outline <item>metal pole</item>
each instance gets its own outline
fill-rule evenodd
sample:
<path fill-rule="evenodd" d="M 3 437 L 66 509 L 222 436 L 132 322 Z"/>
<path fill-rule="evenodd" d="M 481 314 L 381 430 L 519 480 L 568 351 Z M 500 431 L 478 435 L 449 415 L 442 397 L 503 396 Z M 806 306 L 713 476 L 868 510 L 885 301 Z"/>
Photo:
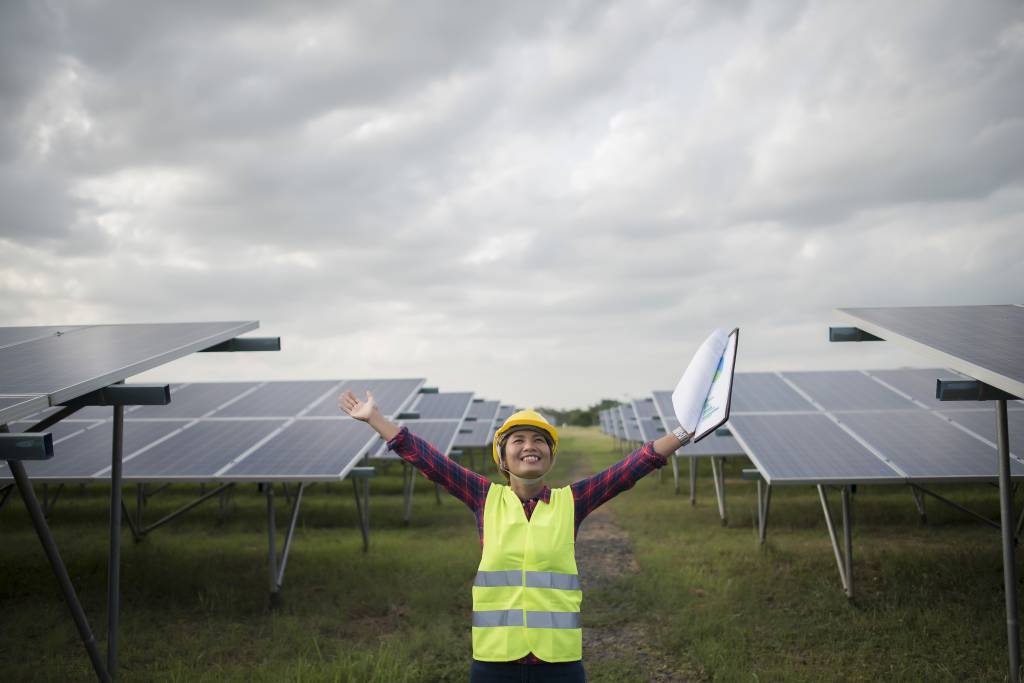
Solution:
<path fill-rule="evenodd" d="M 266 490 L 268 535 L 268 554 L 269 576 L 271 608 L 275 607 L 277 603 L 277 590 L 276 543 L 275 533 L 276 531 L 276 524 L 274 511 L 273 484 L 268 482 L 264 484 Z"/>
<path fill-rule="evenodd" d="M 690 501 L 691 506 L 696 506 L 697 500 L 698 457 L 690 457 L 689 462 Z"/>
<path fill-rule="evenodd" d="M 996 406 L 997 443 L 999 454 L 999 477 L 1001 508 L 1001 529 L 1003 552 L 1004 583 L 1010 672 L 1009 680 L 1013 683 L 1020 681 L 1020 634 L 1017 607 L 1014 532 L 1014 516 L 1010 480 L 1009 447 L 1007 405 L 1005 399 L 999 399 Z"/>
<path fill-rule="evenodd" d="M 113 410 L 113 443 L 111 459 L 110 535 L 108 575 L 108 622 L 107 667 L 113 680 L 117 680 L 117 669 L 119 610 L 120 550 L 120 539 L 122 508 L 122 466 L 124 423 L 124 405 L 114 405 Z"/>
<path fill-rule="evenodd" d="M 62 593 L 97 676 L 100 681 L 109 682 L 111 678 L 101 658 L 97 644 L 58 550 L 21 461 L 11 460 L 8 464 L 31 520 L 56 577 Z"/>
<path fill-rule="evenodd" d="M 849 598 L 853 598 L 853 593 L 852 538 L 852 525 L 851 494 L 852 496 L 851 486 L 844 486 L 842 490 L 842 510 L 843 514 L 844 548 L 845 571 L 847 582 L 847 594 Z"/>
<path fill-rule="evenodd" d="M 772 488 L 770 484 L 764 483 L 764 495 L 759 512 L 759 536 L 760 544 L 764 545 L 766 538 Z M 759 494 L 762 483 L 761 480 L 758 480 Z"/>
<path fill-rule="evenodd" d="M 844 592 L 848 591 L 848 587 L 847 578 L 845 574 L 845 563 L 840 550 L 830 510 L 824 485 L 816 485 L 818 491 L 824 514 L 828 531 L 841 581 Z"/>

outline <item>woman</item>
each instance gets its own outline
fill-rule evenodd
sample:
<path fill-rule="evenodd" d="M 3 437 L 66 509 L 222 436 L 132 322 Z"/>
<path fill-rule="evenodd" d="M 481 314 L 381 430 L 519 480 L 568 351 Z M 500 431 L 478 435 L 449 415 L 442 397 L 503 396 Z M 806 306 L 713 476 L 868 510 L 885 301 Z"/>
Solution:
<path fill-rule="evenodd" d="M 465 503 L 476 514 L 483 550 L 473 589 L 473 610 L 471 683 L 507 681 L 585 681 L 580 620 L 581 589 L 574 556 L 574 542 L 581 522 L 588 514 L 650 472 L 665 465 L 670 454 L 689 441 L 690 435 L 681 429 L 642 446 L 620 462 L 602 472 L 562 488 L 551 489 L 544 481 L 558 453 L 558 431 L 537 412 L 526 410 L 511 415 L 495 433 L 491 455 L 509 484 L 499 485 L 451 460 L 405 428 L 400 428 L 381 414 L 370 391 L 363 402 L 348 390 L 339 399 L 339 406 L 352 417 L 366 422 L 384 438 L 392 450 Z"/>

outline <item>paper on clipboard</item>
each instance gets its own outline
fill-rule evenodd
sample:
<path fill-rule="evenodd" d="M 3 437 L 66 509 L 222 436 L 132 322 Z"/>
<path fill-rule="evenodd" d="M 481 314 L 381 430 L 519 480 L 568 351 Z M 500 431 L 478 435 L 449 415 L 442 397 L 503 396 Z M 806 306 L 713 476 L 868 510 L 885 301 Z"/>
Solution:
<path fill-rule="evenodd" d="M 693 435 L 692 441 L 699 440 L 725 422 L 728 418 L 738 338 L 738 328 L 729 333 L 717 328 L 705 341 L 694 355 L 673 393 L 672 398 L 674 411 L 682 428 Z"/>

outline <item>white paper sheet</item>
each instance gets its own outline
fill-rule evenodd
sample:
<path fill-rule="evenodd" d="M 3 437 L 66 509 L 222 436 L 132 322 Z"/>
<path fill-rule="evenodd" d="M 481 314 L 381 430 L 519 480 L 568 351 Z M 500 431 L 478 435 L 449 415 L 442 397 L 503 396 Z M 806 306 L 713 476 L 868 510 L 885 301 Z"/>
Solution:
<path fill-rule="evenodd" d="M 738 335 L 732 333 L 728 338 L 727 345 L 717 366 L 715 374 L 712 380 L 711 387 L 703 406 L 700 417 L 694 432 L 694 440 L 698 440 L 704 433 L 717 427 L 725 417 L 731 391 L 733 369 L 738 339 Z"/>
<path fill-rule="evenodd" d="M 694 434 L 701 418 L 711 385 L 730 339 L 729 335 L 722 329 L 716 329 L 703 343 L 694 355 L 677 385 L 672 396 L 673 407 L 678 421 L 684 430 Z"/>

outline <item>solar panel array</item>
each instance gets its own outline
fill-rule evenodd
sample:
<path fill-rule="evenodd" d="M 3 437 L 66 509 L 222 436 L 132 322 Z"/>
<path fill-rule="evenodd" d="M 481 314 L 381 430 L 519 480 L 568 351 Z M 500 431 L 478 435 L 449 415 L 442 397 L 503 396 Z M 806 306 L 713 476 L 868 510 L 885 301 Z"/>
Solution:
<path fill-rule="evenodd" d="M 418 394 L 424 379 L 383 379 L 379 380 L 194 383 L 172 386 L 172 402 L 166 406 L 144 406 L 125 409 L 124 480 L 128 482 L 243 481 L 335 481 L 344 477 L 379 440 L 372 428 L 341 413 L 336 398 L 346 388 L 362 396 L 369 389 L 385 414 L 391 416 L 433 394 Z M 24 462 L 30 476 L 39 481 L 95 481 L 109 478 L 111 439 L 110 430 L 97 428 L 105 421 L 79 417 L 82 411 L 54 426 L 55 456 L 51 460 Z M 424 403 L 432 412 L 440 409 L 433 398 Z M 472 396 L 460 394 L 464 412 Z M 12 429 L 28 427 L 30 421 L 12 423 Z M 0 478 L 10 478 L 10 472 L 4 467 Z"/>
<path fill-rule="evenodd" d="M 714 435 L 678 450 L 681 457 L 748 455 L 769 483 L 874 483 L 991 481 L 996 476 L 995 423 L 987 406 L 942 403 L 934 398 L 936 378 L 961 378 L 947 369 L 901 369 L 872 371 L 825 371 L 736 373 L 728 427 L 734 436 Z M 649 441 L 677 427 L 669 391 L 655 391 L 650 399 L 637 400 L 601 413 L 603 431 L 626 441 Z M 1014 401 L 1010 415 L 1011 444 L 1024 442 L 1024 406 Z M 1012 476 L 1024 477 L 1024 460 L 1016 458 L 1012 464 Z"/>

